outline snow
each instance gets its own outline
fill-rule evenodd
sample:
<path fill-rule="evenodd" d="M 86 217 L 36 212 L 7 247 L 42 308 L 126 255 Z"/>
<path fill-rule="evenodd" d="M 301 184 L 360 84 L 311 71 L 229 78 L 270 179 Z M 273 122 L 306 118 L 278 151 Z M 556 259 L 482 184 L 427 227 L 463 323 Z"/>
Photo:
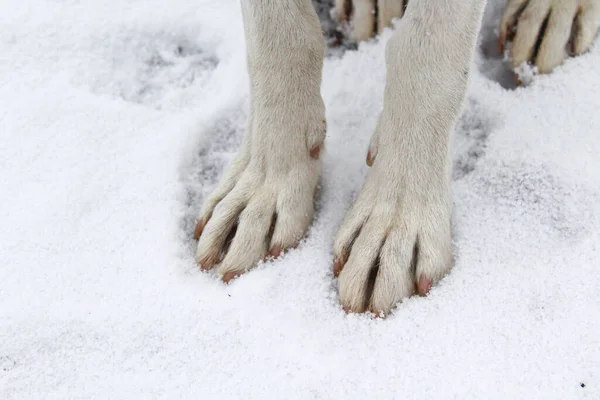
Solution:
<path fill-rule="evenodd" d="M 410 298 L 385 320 L 343 313 L 337 301 L 336 284 L 331 272 L 333 236 L 364 177 L 366 147 L 382 104 L 384 78 L 383 49 L 390 32 L 356 50 L 329 56 L 325 62 L 323 88 L 329 128 L 317 217 L 305 241 L 281 260 L 265 263 L 226 286 L 214 274 L 201 272 L 194 266 L 191 235 L 195 215 L 240 143 L 248 104 L 248 90 L 241 19 L 238 0 L 107 1 L 103 2 L 4 0 L 0 6 L 0 217 L 0 399 L 124 398 L 285 399 L 444 398 L 598 398 L 600 394 L 600 157 L 600 43 L 585 55 L 568 61 L 551 75 L 535 77 L 530 86 L 509 90 L 511 76 L 491 48 L 502 2 L 489 5 L 465 111 L 456 131 L 454 183 L 456 267 L 426 298 Z"/>

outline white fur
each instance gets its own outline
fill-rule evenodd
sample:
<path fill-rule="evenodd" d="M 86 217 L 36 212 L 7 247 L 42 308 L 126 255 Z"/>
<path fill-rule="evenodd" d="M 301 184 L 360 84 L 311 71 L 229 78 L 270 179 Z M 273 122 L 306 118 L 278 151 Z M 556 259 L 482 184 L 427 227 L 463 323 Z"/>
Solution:
<path fill-rule="evenodd" d="M 386 49 L 387 77 L 383 110 L 370 149 L 374 162 L 358 198 L 339 230 L 334 247 L 336 257 L 347 261 L 339 277 L 340 301 L 346 309 L 354 311 L 370 310 L 387 313 L 404 297 L 412 293 L 416 281 L 423 276 L 436 283 L 452 265 L 450 173 L 450 136 L 465 96 L 469 69 L 485 0 L 411 0 L 397 30 L 389 41 Z M 205 206 L 199 221 L 207 222 L 199 241 L 196 259 L 206 268 L 217 262 L 231 228 L 238 222 L 237 232 L 218 270 L 223 274 L 245 272 L 275 246 L 285 248 L 295 245 L 308 228 L 313 214 L 313 198 L 321 163 L 310 156 L 310 149 L 321 144 L 325 137 L 324 106 L 319 93 L 324 45 L 318 20 L 309 0 L 242 0 L 251 90 L 251 108 L 245 142 L 238 156 Z M 379 271 L 372 296 L 365 298 L 368 275 L 379 255 Z M 277 218 L 271 242 L 265 241 L 275 213 Z M 410 270 L 415 245 L 418 249 L 416 271 Z"/>
<path fill-rule="evenodd" d="M 340 300 L 346 309 L 356 311 L 370 310 L 387 313 L 404 297 L 411 295 L 419 278 L 425 276 L 436 283 L 452 265 L 450 174 L 451 170 L 450 137 L 454 124 L 460 113 L 467 86 L 468 74 L 484 4 L 482 0 L 432 2 L 414 0 L 409 3 L 405 14 L 397 30 L 387 44 L 386 54 L 387 76 L 383 111 L 369 148 L 374 161 L 361 192 L 341 227 L 335 240 L 334 251 L 336 258 L 347 261 L 339 277 Z M 367 280 L 379 254 L 379 270 L 371 298 L 365 298 Z M 410 269 L 415 245 L 418 249 L 415 272 Z"/>
<path fill-rule="evenodd" d="M 591 45 L 600 25 L 600 0 L 509 0 L 502 19 L 500 29 L 500 39 L 502 44 L 509 36 L 514 35 L 512 46 L 510 50 L 509 57 L 514 68 L 531 61 L 541 28 L 545 20 L 548 19 L 546 29 L 537 56 L 534 61 L 540 73 L 549 73 L 569 56 L 569 48 L 574 55 L 578 55 L 588 50 Z"/>
<path fill-rule="evenodd" d="M 242 5 L 247 51 L 248 70 L 251 84 L 250 114 L 248 119 L 245 141 L 240 152 L 214 192 L 206 202 L 199 220 L 206 223 L 198 244 L 196 259 L 205 269 L 218 262 L 227 237 L 234 225 L 238 224 L 237 231 L 228 251 L 219 266 L 219 273 L 241 273 L 249 269 L 271 249 L 279 247 L 283 249 L 296 245 L 308 228 L 313 216 L 313 198 L 320 172 L 321 161 L 310 157 L 310 150 L 316 146 L 321 146 L 325 138 L 325 109 L 320 94 L 324 41 L 317 16 L 308 0 L 243 0 Z M 266 239 L 275 214 L 277 218 L 270 243 Z"/>

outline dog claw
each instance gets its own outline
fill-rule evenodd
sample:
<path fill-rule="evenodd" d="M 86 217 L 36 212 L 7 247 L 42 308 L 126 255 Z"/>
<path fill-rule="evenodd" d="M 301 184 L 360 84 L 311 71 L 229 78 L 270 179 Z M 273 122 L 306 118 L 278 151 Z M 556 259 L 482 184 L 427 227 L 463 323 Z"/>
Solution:
<path fill-rule="evenodd" d="M 424 296 L 426 296 L 431 288 L 432 286 L 432 280 L 424 276 L 423 276 L 419 279 L 418 283 L 417 288 L 419 295 Z"/>
<path fill-rule="evenodd" d="M 239 276 L 239 274 L 235 272 L 226 272 L 222 277 L 223 282 L 227 284 L 228 283 Z"/>
<path fill-rule="evenodd" d="M 317 160 L 319 159 L 320 151 L 320 146 L 316 145 L 318 146 L 313 147 L 310 151 L 310 155 L 313 159 Z"/>
<path fill-rule="evenodd" d="M 277 246 L 270 250 L 269 255 L 275 259 L 279 258 L 282 252 L 282 250 L 280 246 Z"/>
<path fill-rule="evenodd" d="M 198 240 L 200 237 L 202 233 L 204 226 L 203 221 L 199 220 L 201 221 L 197 221 L 197 223 L 195 227 L 194 234 L 193 233 L 194 240 Z"/>
<path fill-rule="evenodd" d="M 343 268 L 345 263 L 341 258 L 335 257 L 334 259 L 333 272 L 335 277 L 338 277 L 341 272 Z"/>

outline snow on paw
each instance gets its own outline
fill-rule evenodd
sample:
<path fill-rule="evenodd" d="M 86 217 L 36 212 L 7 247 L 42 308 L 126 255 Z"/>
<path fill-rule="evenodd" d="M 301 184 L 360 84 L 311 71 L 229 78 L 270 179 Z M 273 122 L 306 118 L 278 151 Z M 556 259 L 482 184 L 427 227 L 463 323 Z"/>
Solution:
<path fill-rule="evenodd" d="M 280 125 L 271 118 L 265 118 L 254 123 L 252 112 L 248 124 L 246 140 L 237 156 L 215 190 L 209 197 L 198 220 L 194 235 L 199 239 L 195 259 L 203 270 L 208 270 L 218 265 L 217 269 L 225 283 L 252 268 L 256 263 L 270 254 L 276 258 L 285 250 L 296 246 L 307 230 L 313 218 L 313 200 L 320 173 L 319 151 L 322 147 L 325 133 L 325 124 L 322 118 L 312 122 L 290 119 Z M 259 131 L 260 135 L 251 134 Z"/>
<path fill-rule="evenodd" d="M 336 0 L 332 14 L 335 18 L 340 23 L 342 31 L 353 40 L 358 42 L 367 40 L 376 34 L 381 33 L 384 28 L 392 26 L 392 20 L 396 18 L 401 18 L 408 2 L 407 0 Z"/>
<path fill-rule="evenodd" d="M 501 22 L 499 44 L 501 51 L 507 50 L 507 57 L 515 70 L 525 64 L 534 65 L 540 73 L 548 73 L 563 62 L 569 55 L 578 55 L 588 50 L 591 45 L 600 25 L 600 0 L 509 0 Z"/>
<path fill-rule="evenodd" d="M 347 312 L 359 312 L 370 311 L 378 315 L 387 314 L 403 299 L 417 292 L 425 296 L 432 285 L 439 281 L 452 266 L 452 253 L 450 229 L 451 211 L 448 191 L 431 188 L 416 189 L 404 184 L 395 175 L 387 173 L 383 163 L 375 162 L 358 198 L 346 217 L 337 235 L 334 246 L 334 274 L 338 276 L 339 294 L 341 305 Z"/>

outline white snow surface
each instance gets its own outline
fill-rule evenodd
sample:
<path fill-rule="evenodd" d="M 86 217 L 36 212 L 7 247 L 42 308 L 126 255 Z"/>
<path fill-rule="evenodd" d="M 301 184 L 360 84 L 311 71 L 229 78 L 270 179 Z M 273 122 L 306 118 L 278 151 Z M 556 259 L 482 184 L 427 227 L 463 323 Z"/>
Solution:
<path fill-rule="evenodd" d="M 227 286 L 213 273 L 201 273 L 194 263 L 192 233 L 195 214 L 238 148 L 249 103 L 243 32 L 238 0 L 155 0 L 57 1 L 3 0 L 0 4 L 0 399 L 133 398 L 271 399 L 505 399 L 509 398 L 600 399 L 600 44 L 589 53 L 566 62 L 549 76 L 537 76 L 529 87 L 504 89 L 507 75 L 502 59 L 491 51 L 502 1 L 489 5 L 464 113 L 456 129 L 454 187 L 456 267 L 426 298 L 409 298 L 384 320 L 364 315 L 346 315 L 340 308 L 332 270 L 332 239 L 366 172 L 365 153 L 381 107 L 384 82 L 384 45 L 391 32 L 352 51 L 330 55 L 325 61 L 322 91 L 327 108 L 328 133 L 317 216 L 304 242 L 279 260 L 266 262 Z"/>

